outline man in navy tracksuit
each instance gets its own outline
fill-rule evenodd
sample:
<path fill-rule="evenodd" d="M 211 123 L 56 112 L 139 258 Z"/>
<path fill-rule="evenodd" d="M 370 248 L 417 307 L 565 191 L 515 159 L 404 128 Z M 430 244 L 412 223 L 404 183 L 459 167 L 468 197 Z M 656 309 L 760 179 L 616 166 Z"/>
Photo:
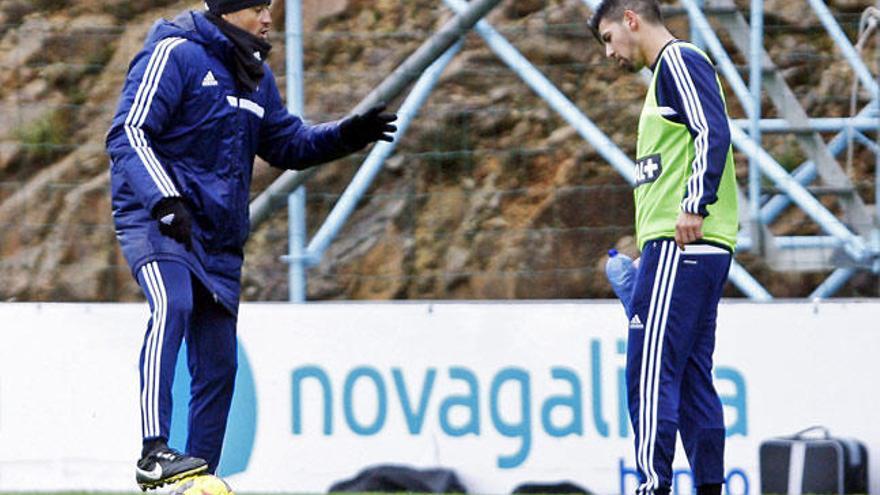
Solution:
<path fill-rule="evenodd" d="M 721 83 L 708 56 L 695 46 L 675 38 L 663 23 L 657 0 L 601 0 L 589 25 L 604 46 L 606 55 L 628 69 L 639 70 L 648 66 L 653 74 L 639 119 L 635 173 L 636 238 L 642 255 L 630 297 L 624 300 L 629 319 L 626 372 L 629 411 L 634 433 L 636 460 L 640 481 L 636 495 L 669 495 L 673 479 L 672 463 L 678 434 L 692 469 L 697 495 L 720 495 L 724 479 L 725 430 L 722 405 L 712 380 L 717 310 L 732 259 L 738 231 L 737 187 L 727 112 Z"/>
<path fill-rule="evenodd" d="M 236 373 L 236 329 L 243 247 L 249 232 L 248 199 L 254 156 L 258 155 L 275 167 L 300 170 L 345 156 L 378 140 L 392 141 L 394 116 L 377 107 L 337 122 L 310 126 L 284 108 L 270 68 L 263 62 L 271 48 L 267 39 L 271 24 L 269 0 L 207 0 L 208 12 L 186 12 L 172 22 L 159 21 L 152 29 L 141 52 L 133 59 L 106 143 L 110 159 L 113 215 L 121 248 L 152 310 L 140 357 L 140 402 L 143 449 L 136 468 L 136 481 L 142 490 L 155 488 L 200 472 L 213 472 L 218 465 Z M 171 417 L 171 390 L 177 355 L 184 337 L 188 348 L 187 360 L 192 379 L 186 455 L 167 447 Z"/>

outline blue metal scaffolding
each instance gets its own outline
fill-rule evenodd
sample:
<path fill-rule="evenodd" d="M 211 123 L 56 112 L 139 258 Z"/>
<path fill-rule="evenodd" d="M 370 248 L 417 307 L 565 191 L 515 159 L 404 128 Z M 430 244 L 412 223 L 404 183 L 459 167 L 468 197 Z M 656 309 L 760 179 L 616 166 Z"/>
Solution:
<path fill-rule="evenodd" d="M 854 72 L 854 77 L 869 93 L 872 101 L 851 118 L 808 117 L 764 49 L 764 0 L 751 0 L 749 23 L 730 0 L 680 0 L 691 26 L 691 36 L 709 52 L 748 118 L 730 121 L 733 145 L 749 159 L 749 180 L 741 194 L 744 209 L 738 251 L 749 251 L 764 257 L 771 269 L 822 270 L 833 272 L 809 297 L 824 298 L 834 295 L 860 269 L 879 273 L 880 233 L 877 222 L 879 205 L 866 206 L 836 157 L 855 142 L 878 154 L 880 145 L 865 134 L 877 133 L 880 117 L 877 80 L 862 59 L 859 49 L 878 26 L 880 11 L 870 8 L 862 18 L 871 29 L 859 33 L 862 38 L 854 46 L 822 0 L 805 0 Z M 361 110 L 378 101 L 388 101 L 416 81 L 400 110 L 398 139 L 403 135 L 433 89 L 443 71 L 461 48 L 461 38 L 471 29 L 481 36 L 492 51 L 605 159 L 628 183 L 633 183 L 633 163 L 617 145 L 524 56 L 483 18 L 500 0 L 442 0 L 457 16 L 427 41 L 355 109 Z M 289 192 L 290 254 L 284 258 L 290 265 L 290 301 L 306 301 L 306 269 L 318 263 L 394 149 L 396 143 L 380 143 L 375 146 L 311 242 L 305 243 L 305 190 L 301 185 L 311 174 L 290 174 L 271 186 L 251 206 L 252 223 L 256 225 L 278 206 L 271 197 Z M 302 34 L 300 0 L 287 0 L 288 88 L 291 110 L 302 115 Z M 789 174 L 762 145 L 764 133 L 792 133 L 809 159 Z M 795 205 L 819 226 L 824 236 L 774 236 L 769 228 L 789 205 Z M 772 300 L 772 295 L 736 261 L 729 274 L 731 282 L 752 300 Z M 724 30 L 749 63 L 747 86 L 716 30 Z M 809 188 L 817 179 L 837 196 L 842 213 L 832 213 Z M 762 119 L 761 98 L 767 96 L 780 117 Z M 601 0 L 582 0 L 587 7 L 594 10 Z M 820 132 L 835 132 L 839 133 L 826 143 Z M 772 192 L 761 184 L 772 183 Z"/>

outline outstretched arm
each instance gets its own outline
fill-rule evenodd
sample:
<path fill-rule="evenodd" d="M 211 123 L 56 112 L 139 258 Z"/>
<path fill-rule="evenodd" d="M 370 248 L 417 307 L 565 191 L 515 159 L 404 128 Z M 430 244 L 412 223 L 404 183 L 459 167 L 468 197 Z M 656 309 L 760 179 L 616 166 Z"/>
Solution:
<path fill-rule="evenodd" d="M 352 116 L 338 122 L 310 125 L 304 123 L 300 118 L 289 113 L 282 104 L 276 87 L 271 84 L 270 109 L 261 129 L 258 154 L 272 165 L 279 168 L 301 170 L 338 159 L 361 149 L 369 144 L 378 140 L 392 141 L 392 133 L 397 129 L 390 123 L 397 119 L 395 115 L 383 113 L 384 107 L 375 107 L 364 114 Z"/>

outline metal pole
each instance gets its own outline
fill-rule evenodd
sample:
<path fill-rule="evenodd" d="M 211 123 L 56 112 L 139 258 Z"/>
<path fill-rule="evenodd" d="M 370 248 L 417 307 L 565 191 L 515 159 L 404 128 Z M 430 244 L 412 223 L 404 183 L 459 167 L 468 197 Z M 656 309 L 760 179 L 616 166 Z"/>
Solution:
<path fill-rule="evenodd" d="M 808 0 L 809 3 L 828 33 L 833 38 L 836 47 L 840 49 L 844 57 L 850 64 L 861 83 L 870 90 L 873 99 L 878 98 L 878 84 L 874 77 L 864 63 L 860 55 L 842 29 L 823 0 Z"/>
<path fill-rule="evenodd" d="M 306 191 L 304 186 L 300 186 L 288 196 L 289 248 L 289 254 L 282 259 L 289 264 L 288 270 L 289 280 L 289 302 L 302 303 L 306 301 L 307 293 L 307 268 L 305 256 L 305 246 L 307 234 L 306 223 Z"/>
<path fill-rule="evenodd" d="M 730 268 L 729 279 L 749 298 L 756 301 L 770 301 L 774 297 L 738 263 L 733 261 Z"/>
<path fill-rule="evenodd" d="M 762 208 L 762 222 L 766 225 L 770 224 L 790 205 L 791 201 L 787 196 L 781 194 L 772 197 Z M 795 180 L 802 185 L 806 185 L 812 182 L 818 175 L 818 169 L 816 165 L 813 161 L 806 161 L 795 170 L 792 175 Z M 840 154 L 847 146 L 847 137 L 846 132 L 840 132 L 827 144 L 828 152 L 834 157 Z M 858 121 L 871 115 L 877 102 L 876 101 L 864 107 L 854 119 Z"/>
<path fill-rule="evenodd" d="M 467 8 L 448 22 L 436 33 L 403 62 L 397 69 L 355 107 L 354 112 L 362 111 L 379 102 L 389 102 L 398 96 L 414 81 L 418 78 L 425 69 L 462 37 L 484 16 L 502 0 L 475 0 L 467 4 Z M 302 172 L 286 171 L 250 204 L 250 218 L 252 229 L 262 223 L 277 206 L 272 198 L 289 193 L 316 173 L 316 167 Z"/>
<path fill-rule="evenodd" d="M 875 210 L 874 214 L 871 244 L 875 252 L 880 252 L 880 198 L 880 173 L 880 152 L 875 151 Z M 875 111 L 875 115 L 880 115 L 880 97 L 870 105 Z M 872 270 L 874 274 L 880 273 L 880 257 L 873 262 Z M 880 124 L 875 127 L 876 137 L 876 144 L 880 149 Z M 880 50 L 875 49 L 878 55 L 878 62 L 880 62 Z M 880 83 L 880 74 L 876 80 Z"/>
<path fill-rule="evenodd" d="M 634 183 L 634 164 L 598 127 L 578 110 L 575 104 L 568 99 L 500 34 L 487 22 L 482 20 L 475 27 L 476 32 L 484 38 L 491 49 L 540 96 L 571 125 L 630 183 Z M 734 261 L 730 273 L 730 280 L 752 300 L 766 300 L 772 297 L 744 268 Z M 461 11 L 467 4 L 460 0 L 444 0 L 446 4 L 455 11 Z"/>
<path fill-rule="evenodd" d="M 791 203 L 791 199 L 784 194 L 776 194 L 767 201 L 762 208 L 761 215 L 761 220 L 764 225 L 771 225 L 775 220 Z M 806 161 L 794 170 L 791 175 L 793 179 L 803 186 L 811 184 L 818 176 L 818 169 L 813 161 Z M 829 146 L 829 150 L 835 157 L 846 144 L 840 144 L 838 151 L 833 151 Z M 838 141 L 845 143 L 845 136 Z"/>
<path fill-rule="evenodd" d="M 720 71 L 728 82 L 733 92 L 751 117 L 752 109 L 750 92 L 739 73 L 704 14 L 695 3 L 694 0 L 681 0 L 682 5 L 686 8 L 691 23 L 701 34 Z"/>
<path fill-rule="evenodd" d="M 312 262 L 317 262 L 323 255 L 359 202 L 388 157 L 393 153 L 398 143 L 425 102 L 445 69 L 462 47 L 463 42 L 459 41 L 432 64 L 416 83 L 412 91 L 398 111 L 397 130 L 394 143 L 380 142 L 376 144 L 336 204 L 319 230 L 312 239 L 307 250 L 307 257 Z"/>
<path fill-rule="evenodd" d="M 750 61 L 750 86 L 752 107 L 750 117 L 750 136 L 756 146 L 762 147 L 761 129 L 760 125 L 762 109 L 761 103 L 763 48 L 763 0 L 751 0 L 751 38 Z M 760 222 L 761 178 L 761 171 L 754 156 L 749 156 L 749 212 L 752 228 L 751 234 L 753 245 L 759 252 L 763 252 L 762 230 Z"/>
<path fill-rule="evenodd" d="M 842 246 L 841 240 L 832 236 L 780 236 L 775 238 L 775 244 L 780 249 L 800 249 L 809 248 L 833 250 Z"/>
<path fill-rule="evenodd" d="M 598 6 L 600 2 L 600 0 L 582 0 L 585 5 L 592 11 L 595 11 Z"/>
<path fill-rule="evenodd" d="M 305 110 L 304 100 L 305 96 L 303 54 L 302 0 L 286 0 L 285 11 L 286 40 L 285 49 L 287 74 L 286 75 L 287 107 L 288 111 L 304 119 L 303 115 Z"/>
<path fill-rule="evenodd" d="M 700 31 L 691 22 L 690 29 L 690 42 L 702 50 L 706 49 L 705 48 L 705 42 L 702 37 Z M 697 6 L 701 11 L 705 4 L 705 0 L 695 0 Z"/>
<path fill-rule="evenodd" d="M 635 183 L 634 163 L 619 148 L 616 144 L 612 141 L 561 92 L 512 45 L 486 21 L 482 19 L 474 28 L 496 54 L 503 61 L 534 91 L 541 97 L 591 144 L 600 155 L 604 158 L 631 184 Z M 462 0 L 443 0 L 455 12 L 463 12 L 468 4 Z"/>
<path fill-rule="evenodd" d="M 843 223 L 832 214 L 813 196 L 807 191 L 793 178 L 764 150 L 759 147 L 736 126 L 731 126 L 731 136 L 734 144 L 743 152 L 756 157 L 763 172 L 809 216 L 815 221 L 828 233 L 841 239 L 844 243 L 844 248 L 855 261 L 864 261 L 870 254 L 861 238 L 852 233 Z"/>
<path fill-rule="evenodd" d="M 880 198 L 880 173 L 880 152 L 875 151 L 875 212 L 873 220 L 872 241 L 872 246 L 875 252 L 880 252 Z M 875 115 L 880 115 L 880 98 L 877 98 L 870 106 L 875 109 Z M 872 267 L 872 271 L 876 274 L 880 273 L 880 258 L 877 258 Z M 878 148 L 880 148 L 880 123 L 875 128 Z M 880 50 L 875 49 L 878 54 L 878 58 L 880 58 Z M 878 75 L 878 81 L 880 81 L 880 75 Z"/>
<path fill-rule="evenodd" d="M 852 268 L 839 268 L 832 273 L 827 279 L 810 294 L 809 298 L 814 300 L 817 299 L 823 299 L 831 297 L 843 287 L 856 272 L 856 270 Z"/>
<path fill-rule="evenodd" d="M 817 132 L 837 132 L 851 129 L 861 131 L 875 131 L 880 124 L 880 120 L 875 117 L 857 117 L 819 118 L 811 118 L 807 125 L 793 125 L 785 119 L 773 118 L 760 119 L 760 132 L 765 133 L 800 133 L 805 134 Z M 751 119 L 732 119 L 731 123 L 742 128 L 751 127 Z"/>
<path fill-rule="evenodd" d="M 784 250 L 811 249 L 822 249 L 833 250 L 843 246 L 843 241 L 834 236 L 820 235 L 814 235 L 796 236 L 778 236 L 773 238 L 773 244 L 778 249 Z M 741 235 L 737 238 L 736 245 L 736 249 L 740 251 L 750 251 L 754 249 L 751 238 Z"/>
<path fill-rule="evenodd" d="M 855 141 L 857 141 L 867 148 L 875 154 L 875 161 L 880 152 L 880 145 L 875 141 L 870 139 L 866 136 L 859 130 L 851 129 L 852 135 Z"/>
<path fill-rule="evenodd" d="M 820 249 L 833 250 L 841 247 L 844 243 L 839 239 L 832 236 L 778 236 L 774 238 L 774 246 L 781 250 L 816 249 Z M 737 245 L 737 249 L 743 251 L 749 251 L 753 249 L 751 238 L 741 236 L 738 240 Z"/>
<path fill-rule="evenodd" d="M 300 185 L 288 197 L 289 256 L 285 257 L 288 264 L 289 286 L 289 302 L 305 303 L 307 292 L 307 269 L 303 255 L 307 235 L 306 218 L 306 193 L 305 186 Z M 287 108 L 289 112 L 302 118 L 304 114 L 303 40 L 302 7 L 301 0 L 287 0 L 285 9 L 287 85 Z"/>

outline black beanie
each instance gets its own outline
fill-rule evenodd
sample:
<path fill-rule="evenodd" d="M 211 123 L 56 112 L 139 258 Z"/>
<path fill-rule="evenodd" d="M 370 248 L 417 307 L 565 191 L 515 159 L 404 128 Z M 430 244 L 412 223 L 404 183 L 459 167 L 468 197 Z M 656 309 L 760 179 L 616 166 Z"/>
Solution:
<path fill-rule="evenodd" d="M 221 15 L 230 13 L 258 5 L 266 5 L 271 3 L 271 0 L 206 0 L 206 4 L 210 12 L 216 15 Z"/>

